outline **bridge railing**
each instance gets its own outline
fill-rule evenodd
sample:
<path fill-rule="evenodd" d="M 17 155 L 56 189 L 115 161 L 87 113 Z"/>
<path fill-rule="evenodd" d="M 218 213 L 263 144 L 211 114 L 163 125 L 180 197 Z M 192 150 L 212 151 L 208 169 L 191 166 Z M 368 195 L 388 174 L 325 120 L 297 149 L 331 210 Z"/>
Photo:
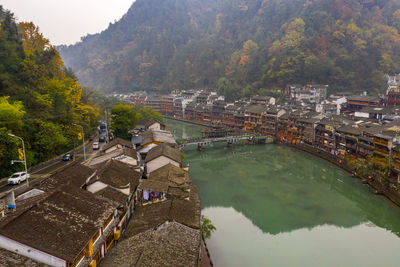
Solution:
<path fill-rule="evenodd" d="M 257 137 L 262 138 L 263 136 L 259 134 L 251 133 L 247 133 L 249 134 L 244 134 L 232 136 L 219 137 L 213 138 L 199 138 L 181 139 L 176 141 L 178 145 L 182 145 L 190 143 L 203 142 L 215 142 L 228 140 L 233 139 Z M 266 139 L 269 136 L 265 136 Z"/>

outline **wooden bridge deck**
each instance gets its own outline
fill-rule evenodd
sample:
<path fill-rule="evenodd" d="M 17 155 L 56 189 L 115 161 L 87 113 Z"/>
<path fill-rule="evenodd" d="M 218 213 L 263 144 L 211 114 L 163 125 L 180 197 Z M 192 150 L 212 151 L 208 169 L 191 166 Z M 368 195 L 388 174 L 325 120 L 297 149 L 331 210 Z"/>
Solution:
<path fill-rule="evenodd" d="M 256 134 L 244 134 L 246 135 L 230 136 L 221 137 L 213 138 L 197 138 L 187 139 L 177 140 L 177 143 L 181 148 L 187 146 L 192 145 L 196 145 L 200 147 L 202 147 L 208 145 L 212 143 L 222 142 L 226 142 L 230 144 L 232 144 L 242 140 L 246 140 L 252 142 L 258 142 L 265 141 L 265 143 L 273 141 L 273 137 L 269 136 L 264 136 Z"/>

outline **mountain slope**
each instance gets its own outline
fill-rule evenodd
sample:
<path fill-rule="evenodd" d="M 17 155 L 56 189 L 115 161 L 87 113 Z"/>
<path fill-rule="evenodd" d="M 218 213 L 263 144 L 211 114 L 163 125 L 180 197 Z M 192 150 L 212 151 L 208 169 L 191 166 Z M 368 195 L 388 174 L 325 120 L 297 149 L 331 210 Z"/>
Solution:
<path fill-rule="evenodd" d="M 85 36 L 77 45 L 58 47 L 67 66 L 72 67 L 82 83 L 106 91 L 121 91 L 141 89 L 164 90 L 211 87 L 232 98 L 258 93 L 268 94 L 270 89 L 284 86 L 289 83 L 302 83 L 313 82 L 329 84 L 332 90 L 347 90 L 360 89 L 374 91 L 384 90 L 386 73 L 400 72 L 400 3 L 395 0 L 211 0 L 137 0 L 122 19 L 98 34 Z"/>
<path fill-rule="evenodd" d="M 60 56 L 55 47 L 40 33 L 38 28 L 32 23 L 22 22 L 17 24 L 12 13 L 0 6 L 0 178 L 22 169 L 22 164 L 12 164 L 12 160 L 18 159 L 21 142 L 15 137 L 9 136 L 10 132 L 24 139 L 27 165 L 30 166 L 47 160 L 73 147 L 75 143 L 80 142 L 77 137 L 81 130 L 75 123 L 83 126 L 86 133 L 96 125 L 100 114 L 100 110 L 86 90 L 84 91 L 76 79 L 72 77 L 65 70 Z"/>

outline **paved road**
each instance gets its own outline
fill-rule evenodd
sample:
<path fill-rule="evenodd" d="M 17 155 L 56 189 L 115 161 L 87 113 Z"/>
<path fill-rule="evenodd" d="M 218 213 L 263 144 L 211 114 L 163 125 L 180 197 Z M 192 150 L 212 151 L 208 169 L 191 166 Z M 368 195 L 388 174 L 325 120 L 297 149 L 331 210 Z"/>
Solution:
<path fill-rule="evenodd" d="M 10 185 L 6 184 L 0 187 L 0 196 L 12 191 L 14 190 L 15 197 L 30 187 L 39 183 L 43 178 L 47 177 L 51 174 L 67 166 L 74 161 L 65 161 L 59 160 L 61 161 L 50 162 L 38 169 L 36 169 L 30 173 L 29 186 L 28 186 L 26 181 L 18 185 Z M 75 161 L 84 162 L 83 147 L 76 149 L 75 156 Z M 92 150 L 92 143 L 94 142 L 90 142 L 85 146 L 86 152 L 86 158 L 88 159 L 97 152 Z"/>

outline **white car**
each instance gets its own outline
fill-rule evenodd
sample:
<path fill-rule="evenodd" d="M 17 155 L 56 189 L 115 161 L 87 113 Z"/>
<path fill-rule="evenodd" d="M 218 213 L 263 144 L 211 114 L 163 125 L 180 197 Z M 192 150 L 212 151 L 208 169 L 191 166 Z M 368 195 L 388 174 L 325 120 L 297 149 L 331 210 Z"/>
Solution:
<path fill-rule="evenodd" d="M 28 179 L 30 176 L 30 175 L 24 172 L 16 172 L 18 173 L 14 173 L 8 180 L 8 184 L 19 184 L 24 181 Z"/>
<path fill-rule="evenodd" d="M 93 150 L 98 150 L 99 148 L 99 142 L 94 142 L 92 145 Z"/>

